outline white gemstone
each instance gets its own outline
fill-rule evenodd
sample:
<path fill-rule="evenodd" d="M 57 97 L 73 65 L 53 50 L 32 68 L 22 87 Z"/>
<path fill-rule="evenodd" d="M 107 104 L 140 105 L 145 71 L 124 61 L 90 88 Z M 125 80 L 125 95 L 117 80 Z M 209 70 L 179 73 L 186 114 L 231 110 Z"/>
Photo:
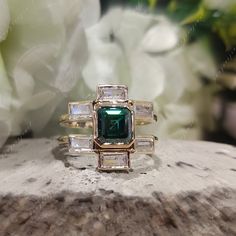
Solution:
<path fill-rule="evenodd" d="M 153 119 L 153 103 L 149 102 L 135 102 L 135 113 L 136 119 L 143 119 L 141 118 L 149 119 Z"/>
<path fill-rule="evenodd" d="M 69 114 L 71 118 L 88 117 L 92 117 L 92 106 L 91 102 L 85 103 L 73 102 L 75 103 L 69 103 Z"/>
<path fill-rule="evenodd" d="M 70 109 L 70 114 L 74 115 L 78 115 L 80 112 L 80 110 L 78 104 L 71 104 Z"/>
<path fill-rule="evenodd" d="M 135 148 L 136 152 L 150 154 L 152 154 L 154 151 L 155 137 L 153 136 L 144 136 L 140 137 L 136 137 L 135 144 Z"/>
<path fill-rule="evenodd" d="M 79 152 L 91 152 L 93 150 L 93 146 L 92 137 L 88 136 L 76 135 L 69 135 L 69 151 L 70 153 Z"/>
<path fill-rule="evenodd" d="M 111 86 L 113 85 L 101 85 L 99 86 L 98 87 L 97 96 L 97 100 L 102 101 L 120 100 L 124 101 L 128 99 L 128 90 L 127 86 L 117 85 Z"/>
<path fill-rule="evenodd" d="M 124 170 L 129 168 L 129 153 L 127 152 L 101 152 L 99 156 L 99 168 L 108 170 L 117 169 Z"/>

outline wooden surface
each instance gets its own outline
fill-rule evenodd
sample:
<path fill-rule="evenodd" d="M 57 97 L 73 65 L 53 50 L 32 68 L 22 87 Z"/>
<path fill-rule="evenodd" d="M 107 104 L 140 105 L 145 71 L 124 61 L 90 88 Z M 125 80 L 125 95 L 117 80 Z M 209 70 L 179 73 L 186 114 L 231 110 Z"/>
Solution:
<path fill-rule="evenodd" d="M 36 139 L 34 140 L 25 140 L 5 146 L 1 151 L 0 160 L 0 235 L 110 235 L 236 235 L 236 148 L 228 145 L 204 142 L 176 141 L 160 141 L 156 147 L 156 152 L 154 156 L 137 155 L 132 157 L 133 172 L 129 173 L 99 173 L 95 171 L 96 157 L 89 157 L 67 158 L 60 152 L 54 139 Z"/>

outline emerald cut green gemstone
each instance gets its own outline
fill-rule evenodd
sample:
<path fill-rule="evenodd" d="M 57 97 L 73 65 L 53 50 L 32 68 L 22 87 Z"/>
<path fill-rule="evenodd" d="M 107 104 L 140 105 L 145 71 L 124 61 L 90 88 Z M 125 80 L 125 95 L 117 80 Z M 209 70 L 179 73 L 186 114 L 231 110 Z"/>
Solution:
<path fill-rule="evenodd" d="M 97 111 L 98 121 L 98 138 L 101 143 L 103 143 L 108 142 L 113 144 L 116 143 L 120 142 L 124 143 L 128 143 L 131 141 L 132 137 L 132 119 L 131 112 L 128 108 L 122 107 L 102 107 Z"/>

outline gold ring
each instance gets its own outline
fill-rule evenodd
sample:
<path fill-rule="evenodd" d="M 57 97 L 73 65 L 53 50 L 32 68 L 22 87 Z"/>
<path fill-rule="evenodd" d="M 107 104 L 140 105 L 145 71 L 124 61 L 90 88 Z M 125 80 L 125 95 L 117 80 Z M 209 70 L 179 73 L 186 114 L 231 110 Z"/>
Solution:
<path fill-rule="evenodd" d="M 128 99 L 128 90 L 127 86 L 121 85 L 99 85 L 97 89 L 97 97 L 94 101 L 72 102 L 68 103 L 68 113 L 61 116 L 59 122 L 61 126 L 71 128 L 88 128 L 92 129 L 92 135 L 71 134 L 67 136 L 62 136 L 58 138 L 60 147 L 66 150 L 68 155 L 77 156 L 81 154 L 85 154 L 98 153 L 98 165 L 97 169 L 100 171 L 123 170 L 128 171 L 131 169 L 130 160 L 130 153 L 139 153 L 152 154 L 154 151 L 156 137 L 151 135 L 139 136 L 135 135 L 135 125 L 145 125 L 157 121 L 157 117 L 154 113 L 153 108 L 153 103 L 144 101 L 134 101 Z"/>

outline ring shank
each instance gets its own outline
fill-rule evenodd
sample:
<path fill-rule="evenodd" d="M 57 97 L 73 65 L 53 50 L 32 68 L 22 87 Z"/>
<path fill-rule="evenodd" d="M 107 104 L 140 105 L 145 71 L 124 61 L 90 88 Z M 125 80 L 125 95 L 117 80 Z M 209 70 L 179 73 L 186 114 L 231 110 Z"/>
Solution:
<path fill-rule="evenodd" d="M 75 155 L 79 153 L 82 154 L 94 153 L 98 153 L 100 151 L 104 151 L 104 149 L 102 150 L 96 148 L 93 144 L 94 141 L 92 136 L 88 136 L 79 134 L 73 134 L 71 135 L 66 136 L 68 135 L 58 137 L 57 139 L 61 148 L 62 148 L 68 151 L 68 155 Z M 136 136 L 135 141 L 134 148 L 128 149 L 126 149 L 125 150 L 130 152 L 150 154 L 153 153 L 155 145 L 155 141 L 157 141 L 158 140 L 156 136 L 150 135 L 145 135 L 141 136 Z M 109 151 L 114 150 L 122 150 L 124 151 L 124 148 L 117 144 L 114 148 L 110 148 Z"/>
<path fill-rule="evenodd" d="M 60 125 L 64 127 L 71 128 L 93 128 L 93 120 L 90 118 L 86 119 L 82 118 L 76 119 L 71 119 L 68 114 L 63 114 L 65 115 L 62 115 L 59 121 Z"/>
<path fill-rule="evenodd" d="M 73 128 L 93 128 L 93 120 L 90 118 L 86 119 L 82 118 L 74 119 L 70 119 L 69 115 L 67 114 L 63 114 L 65 115 L 62 115 L 59 121 L 59 122 L 62 127 Z M 138 118 L 140 119 L 135 119 L 135 124 L 138 125 L 147 125 L 153 123 L 153 120 L 156 120 L 154 115 L 153 119 L 144 119 Z"/>

